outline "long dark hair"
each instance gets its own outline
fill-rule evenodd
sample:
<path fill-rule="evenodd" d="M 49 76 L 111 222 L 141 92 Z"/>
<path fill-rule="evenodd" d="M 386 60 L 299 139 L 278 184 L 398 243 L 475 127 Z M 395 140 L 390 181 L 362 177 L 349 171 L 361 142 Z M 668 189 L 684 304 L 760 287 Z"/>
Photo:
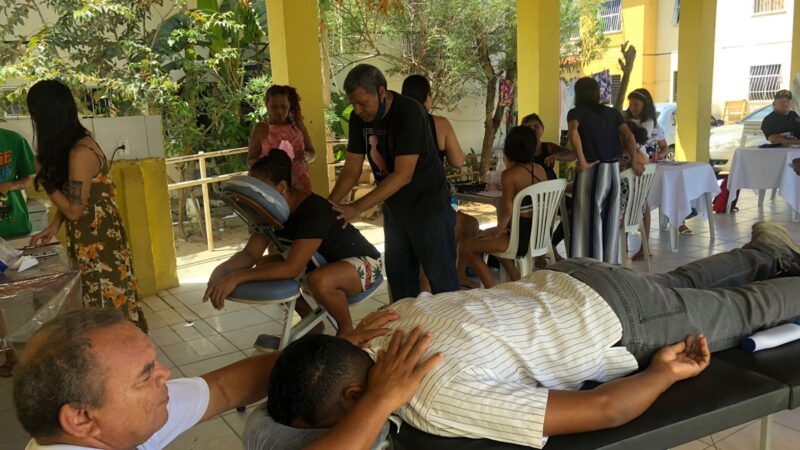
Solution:
<path fill-rule="evenodd" d="M 595 79 L 591 77 L 584 77 L 577 80 L 575 87 L 575 106 L 588 108 L 598 113 L 603 107 L 600 101 L 599 85 Z"/>
<path fill-rule="evenodd" d="M 49 190 L 62 189 L 68 179 L 69 159 L 70 150 L 76 142 L 85 137 L 90 135 L 89 131 L 80 123 L 76 103 L 70 90 L 66 85 L 56 80 L 44 80 L 36 83 L 30 90 L 27 96 L 27 104 L 33 124 L 37 154 L 37 159 L 41 165 L 41 169 L 35 178 L 34 183 L 37 190 L 40 185 Z"/>
<path fill-rule="evenodd" d="M 627 97 L 629 101 L 633 98 L 640 101 L 644 104 L 640 117 L 636 118 L 642 123 L 651 120 L 655 123 L 657 117 L 654 102 L 651 95 L 647 89 L 643 88 L 639 88 L 630 92 Z M 633 119 L 629 109 L 625 111 L 626 119 Z"/>
<path fill-rule="evenodd" d="M 300 104 L 301 99 L 297 91 L 294 87 L 287 85 L 273 85 L 266 91 L 265 100 L 274 95 L 286 95 L 290 105 L 289 110 L 289 121 L 294 125 L 303 120 Z"/>
<path fill-rule="evenodd" d="M 416 74 L 406 77 L 403 83 L 401 94 L 416 99 L 420 104 L 424 104 L 431 93 L 431 86 L 429 81 L 426 77 Z"/>

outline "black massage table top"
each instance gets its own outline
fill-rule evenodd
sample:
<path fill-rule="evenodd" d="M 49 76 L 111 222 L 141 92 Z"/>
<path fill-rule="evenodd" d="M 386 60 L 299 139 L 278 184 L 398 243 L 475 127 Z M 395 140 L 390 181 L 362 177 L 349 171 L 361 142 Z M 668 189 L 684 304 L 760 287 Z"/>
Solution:
<path fill-rule="evenodd" d="M 800 406 L 800 340 L 775 348 L 753 353 L 748 353 L 738 349 L 731 349 L 713 354 L 714 358 L 724 360 L 735 365 L 743 367 L 788 385 L 790 392 L 789 410 Z"/>
<path fill-rule="evenodd" d="M 663 394 L 642 416 L 623 426 L 601 431 L 552 437 L 545 446 L 544 450 L 587 450 L 591 449 L 620 450 L 665 449 L 786 409 L 789 402 L 789 387 L 784 383 L 720 358 L 713 358 L 710 367 L 696 378 L 677 383 Z M 392 435 L 392 439 L 397 449 L 412 450 L 521 450 L 530 448 L 488 440 L 460 438 L 446 438 L 430 435 L 403 424 L 399 432 Z M 794 359 L 798 355 L 795 348 Z"/>

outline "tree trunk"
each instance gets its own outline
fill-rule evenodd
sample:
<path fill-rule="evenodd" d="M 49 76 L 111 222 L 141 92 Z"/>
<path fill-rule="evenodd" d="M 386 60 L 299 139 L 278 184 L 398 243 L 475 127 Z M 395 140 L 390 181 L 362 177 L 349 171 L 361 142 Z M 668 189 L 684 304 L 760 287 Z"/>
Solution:
<path fill-rule="evenodd" d="M 619 47 L 623 57 L 617 60 L 623 73 L 620 84 L 619 90 L 614 101 L 614 107 L 618 110 L 622 111 L 622 107 L 625 97 L 630 78 L 630 76 L 636 56 L 636 50 L 634 46 L 629 46 L 627 41 Z"/>
<path fill-rule="evenodd" d="M 480 177 L 484 178 L 489 168 L 493 154 L 493 144 L 496 133 L 496 128 L 494 124 L 494 116 L 496 115 L 495 106 L 495 101 L 499 80 L 497 76 L 493 76 L 488 80 L 487 87 L 485 106 L 484 137 L 482 145 L 480 171 Z"/>

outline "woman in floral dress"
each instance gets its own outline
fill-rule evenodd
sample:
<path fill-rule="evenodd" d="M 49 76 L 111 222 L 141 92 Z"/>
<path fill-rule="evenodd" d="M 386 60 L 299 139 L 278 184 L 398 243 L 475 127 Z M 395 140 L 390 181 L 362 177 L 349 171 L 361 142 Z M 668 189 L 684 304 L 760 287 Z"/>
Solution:
<path fill-rule="evenodd" d="M 80 123 L 75 102 L 68 87 L 54 79 L 37 82 L 30 90 L 27 101 L 35 131 L 37 152 L 41 169 L 35 180 L 36 187 L 43 187 L 58 210 L 49 227 L 31 238 L 31 245 L 49 242 L 65 222 L 69 253 L 77 263 L 81 273 L 83 303 L 86 308 L 114 307 L 122 312 L 146 333 L 147 326 L 138 301 L 136 281 L 133 272 L 131 254 L 122 220 L 114 200 L 115 190 L 109 174 L 110 168 L 105 156 L 92 136 Z"/>

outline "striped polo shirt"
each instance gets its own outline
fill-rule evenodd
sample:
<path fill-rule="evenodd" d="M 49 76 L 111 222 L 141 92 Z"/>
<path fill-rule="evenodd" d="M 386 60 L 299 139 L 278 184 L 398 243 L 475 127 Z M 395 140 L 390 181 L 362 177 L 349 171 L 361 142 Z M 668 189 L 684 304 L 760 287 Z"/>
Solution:
<path fill-rule="evenodd" d="M 401 318 L 388 326 L 409 331 L 418 326 L 434 335 L 425 357 L 441 351 L 445 356 L 444 361 L 425 377 L 417 393 L 396 415 L 415 428 L 438 436 L 482 438 L 540 448 L 546 443 L 543 427 L 549 389 L 579 389 L 586 380 L 605 382 L 627 374 L 638 368 L 636 360 L 624 347 L 616 346 L 622 336 L 622 325 L 612 309 L 595 291 L 580 281 L 560 272 L 541 270 L 524 277 L 520 281 L 502 284 L 490 289 L 478 289 L 432 295 L 424 293 L 416 298 L 403 300 L 391 305 Z M 387 347 L 391 334 L 370 341 L 370 354 L 374 359 L 377 351 Z"/>

